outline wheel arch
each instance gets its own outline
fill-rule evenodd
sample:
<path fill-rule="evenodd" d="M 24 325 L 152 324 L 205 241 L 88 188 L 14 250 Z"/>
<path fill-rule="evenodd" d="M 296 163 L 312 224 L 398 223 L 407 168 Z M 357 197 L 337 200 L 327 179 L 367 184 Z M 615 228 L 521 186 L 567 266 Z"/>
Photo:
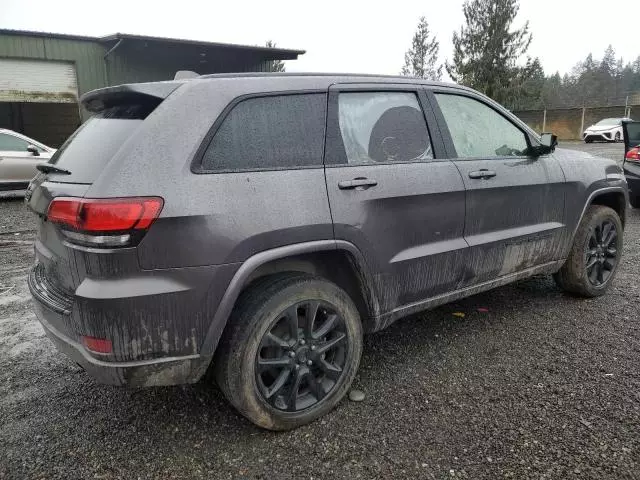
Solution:
<path fill-rule="evenodd" d="M 374 318 L 380 315 L 379 304 L 374 289 L 369 270 L 362 254 L 356 246 L 347 241 L 322 240 L 284 246 L 258 253 L 245 261 L 233 277 L 222 298 L 211 322 L 201 348 L 201 356 L 212 358 L 231 313 L 241 292 L 257 279 L 272 274 L 286 272 L 302 272 L 317 275 L 335 283 L 349 294 L 358 308 L 365 331 L 374 325 Z"/>
<path fill-rule="evenodd" d="M 615 187 L 617 188 L 611 188 L 599 189 L 592 193 L 582 213 L 581 221 L 589 205 L 600 205 L 612 208 L 619 216 L 623 226 L 625 226 L 627 206 L 627 198 L 624 193 L 624 189 Z"/>

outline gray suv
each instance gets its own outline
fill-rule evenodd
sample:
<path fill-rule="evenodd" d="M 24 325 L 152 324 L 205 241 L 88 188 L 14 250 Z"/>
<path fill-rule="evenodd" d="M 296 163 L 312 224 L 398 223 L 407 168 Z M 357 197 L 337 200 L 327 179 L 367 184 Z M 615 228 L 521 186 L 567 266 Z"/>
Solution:
<path fill-rule="evenodd" d="M 555 137 L 537 134 L 495 102 L 467 88 L 398 77 L 305 74 L 242 74 L 205 76 L 189 80 L 127 85 L 90 92 L 81 101 L 94 114 L 57 152 L 30 184 L 25 200 L 38 217 L 35 266 L 28 279 L 37 315 L 55 345 L 102 383 L 145 386 L 198 382 L 210 371 L 229 401 L 254 424 L 277 431 L 303 425 L 331 410 L 347 392 L 360 364 L 363 332 L 379 331 L 401 317 L 535 275 L 553 274 L 562 290 L 588 297 L 602 295 L 610 286 L 620 259 L 627 194 L 626 181 L 617 163 L 574 151 L 555 150 Z"/>

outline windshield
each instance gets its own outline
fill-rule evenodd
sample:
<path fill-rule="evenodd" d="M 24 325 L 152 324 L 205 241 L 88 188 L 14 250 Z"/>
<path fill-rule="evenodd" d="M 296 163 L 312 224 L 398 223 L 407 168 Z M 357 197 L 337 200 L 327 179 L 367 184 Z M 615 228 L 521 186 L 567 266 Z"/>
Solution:
<path fill-rule="evenodd" d="M 616 118 L 607 118 L 609 119 L 604 119 L 600 121 L 595 125 L 599 126 L 616 126 L 621 124 L 621 120 Z"/>
<path fill-rule="evenodd" d="M 52 157 L 49 163 L 69 171 L 70 175 L 65 176 L 64 182 L 91 183 L 97 179 L 103 169 L 140 125 L 148 112 L 136 105 L 121 105 L 108 108 L 98 113 L 92 117 L 75 131 Z"/>

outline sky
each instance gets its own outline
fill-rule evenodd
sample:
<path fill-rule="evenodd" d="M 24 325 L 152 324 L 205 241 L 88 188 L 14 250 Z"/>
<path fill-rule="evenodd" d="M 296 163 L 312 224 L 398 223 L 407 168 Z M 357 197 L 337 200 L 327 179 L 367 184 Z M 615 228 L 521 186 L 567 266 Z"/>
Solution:
<path fill-rule="evenodd" d="M 218 1 L 182 0 L 162 6 L 162 0 L 103 0 L 99 2 L 88 0 L 1 0 L 0 28 L 4 28 L 97 36 L 115 33 L 124 33 L 254 45 L 263 45 L 269 38 L 281 47 L 307 50 L 298 60 L 287 62 L 287 71 L 340 72 L 398 74 L 403 64 L 404 54 L 409 47 L 420 16 L 425 16 L 440 44 L 441 62 L 452 56 L 451 36 L 464 22 L 462 10 L 463 0 L 397 0 L 393 1 L 329 0 L 314 2 L 283 0 L 250 0 Z M 533 39 L 528 54 L 540 58 L 546 73 L 567 72 L 590 52 L 599 59 L 608 45 L 612 44 L 618 56 L 629 62 L 640 56 L 640 44 L 624 25 L 624 18 L 620 12 L 635 11 L 637 0 L 617 0 L 609 4 L 571 0 L 520 0 L 520 11 L 515 24 L 519 26 L 528 20 Z"/>

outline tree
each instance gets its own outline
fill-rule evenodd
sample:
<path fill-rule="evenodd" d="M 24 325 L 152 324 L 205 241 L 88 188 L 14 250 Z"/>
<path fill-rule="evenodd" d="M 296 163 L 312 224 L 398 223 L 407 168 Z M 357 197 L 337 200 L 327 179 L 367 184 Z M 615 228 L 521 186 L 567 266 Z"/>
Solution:
<path fill-rule="evenodd" d="M 442 65 L 438 63 L 439 47 L 439 43 L 436 38 L 431 36 L 428 23 L 424 16 L 420 18 L 417 29 L 413 37 L 411 48 L 405 52 L 405 63 L 400 73 L 405 76 L 410 76 L 432 80 L 440 80 L 442 75 Z"/>
<path fill-rule="evenodd" d="M 453 44 L 454 50 L 452 63 L 446 62 L 447 71 L 454 81 L 471 87 L 484 93 L 497 101 L 508 105 L 521 86 L 522 82 L 528 81 L 530 68 L 518 66 L 517 62 L 527 51 L 532 39 L 527 22 L 521 29 L 511 29 L 519 9 L 518 0 L 467 0 L 462 7 L 466 24 L 461 27 L 460 31 L 453 34 Z"/>
<path fill-rule="evenodd" d="M 272 72 L 285 72 L 285 66 L 283 60 L 273 60 L 268 63 L 267 71 Z M 271 48 L 276 48 L 276 43 L 271 40 L 268 40 L 265 45 L 266 47 Z"/>
<path fill-rule="evenodd" d="M 605 51 L 604 56 L 600 64 L 600 70 L 605 74 L 611 76 L 615 75 L 616 71 L 616 61 L 615 52 L 612 46 L 613 45 L 609 45 Z"/>

